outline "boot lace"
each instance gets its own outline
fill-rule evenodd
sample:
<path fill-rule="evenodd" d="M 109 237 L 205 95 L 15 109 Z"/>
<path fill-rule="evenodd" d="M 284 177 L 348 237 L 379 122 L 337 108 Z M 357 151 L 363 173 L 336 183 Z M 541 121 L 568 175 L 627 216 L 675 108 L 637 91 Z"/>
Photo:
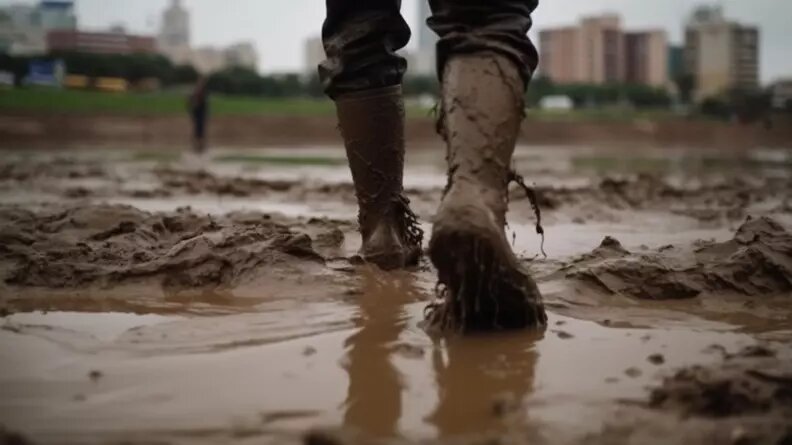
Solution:
<path fill-rule="evenodd" d="M 420 225 L 417 215 L 412 210 L 410 206 L 410 200 L 404 194 L 400 194 L 394 199 L 393 206 L 393 210 L 400 226 L 400 230 L 405 236 L 407 243 L 414 246 L 422 246 L 424 236 L 424 232 Z"/>

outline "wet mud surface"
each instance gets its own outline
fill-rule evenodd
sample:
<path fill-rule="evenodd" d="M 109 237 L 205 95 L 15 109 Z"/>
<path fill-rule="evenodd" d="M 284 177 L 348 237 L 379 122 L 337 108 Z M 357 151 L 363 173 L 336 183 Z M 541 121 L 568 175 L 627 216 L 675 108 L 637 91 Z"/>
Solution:
<path fill-rule="evenodd" d="M 298 155 L 288 152 L 220 153 L 200 164 L 127 152 L 10 152 L 0 164 L 0 421 L 0 437 L 39 443 L 478 443 L 669 443 L 788 443 L 792 437 L 787 421 L 792 412 L 792 180 L 784 167 L 746 168 L 744 160 L 724 158 L 704 169 L 684 153 L 647 154 L 677 160 L 657 168 L 591 168 L 576 161 L 591 154 L 574 149 L 527 147 L 518 150 L 516 168 L 537 187 L 547 233 L 542 256 L 530 205 L 518 189 L 512 190 L 508 232 L 520 257 L 538 280 L 550 317 L 547 330 L 467 337 L 433 337 L 422 330 L 423 309 L 434 299 L 435 273 L 426 259 L 409 271 L 386 273 L 348 260 L 359 246 L 354 195 L 341 150 L 319 149 Z M 405 188 L 426 229 L 444 187 L 441 151 L 410 152 Z"/>

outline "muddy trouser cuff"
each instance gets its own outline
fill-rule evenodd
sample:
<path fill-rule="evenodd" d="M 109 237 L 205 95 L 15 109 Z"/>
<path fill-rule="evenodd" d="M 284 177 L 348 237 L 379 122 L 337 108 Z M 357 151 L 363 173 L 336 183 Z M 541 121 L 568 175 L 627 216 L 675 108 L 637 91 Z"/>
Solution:
<path fill-rule="evenodd" d="M 449 59 L 457 55 L 492 52 L 504 56 L 517 66 L 524 84 L 526 87 L 538 63 L 538 52 L 526 33 L 532 28 L 531 14 L 537 6 L 538 0 L 493 0 L 478 2 L 459 0 L 429 0 L 434 14 L 428 21 L 428 25 L 436 32 L 440 39 L 437 45 L 437 72 L 439 79 L 443 80 L 443 73 Z"/>
<path fill-rule="evenodd" d="M 409 42 L 411 33 L 408 25 L 400 14 L 401 0 L 326 0 L 327 16 L 322 29 L 322 40 L 327 58 L 318 66 L 318 74 L 326 94 L 334 99 L 351 93 L 400 85 L 407 68 L 407 60 L 396 53 Z"/>
<path fill-rule="evenodd" d="M 391 85 L 393 86 L 382 87 L 356 91 L 339 94 L 334 99 L 337 104 L 342 104 L 346 102 L 362 100 L 375 99 L 388 96 L 397 96 L 401 97 L 402 93 L 402 85 Z"/>

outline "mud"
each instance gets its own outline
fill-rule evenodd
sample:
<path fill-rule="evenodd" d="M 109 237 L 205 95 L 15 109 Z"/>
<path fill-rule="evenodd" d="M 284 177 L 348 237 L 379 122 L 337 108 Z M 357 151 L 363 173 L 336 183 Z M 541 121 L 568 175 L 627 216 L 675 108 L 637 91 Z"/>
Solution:
<path fill-rule="evenodd" d="M 770 129 L 762 125 L 741 125 L 704 119 L 675 118 L 622 120 L 567 118 L 561 117 L 526 118 L 520 141 L 527 144 L 566 146 L 589 146 L 593 144 L 605 147 L 682 147 L 744 150 L 765 147 L 790 147 L 792 132 L 788 117 L 779 117 Z M 146 149 L 152 146 L 165 147 L 180 147 L 189 144 L 190 124 L 188 115 L 179 116 L 78 113 L 58 113 L 1 111 L 0 116 L 0 148 L 79 148 L 92 145 Z M 335 116 L 230 116 L 213 116 L 209 130 L 209 141 L 216 146 L 235 147 L 285 146 L 298 147 L 335 144 L 339 141 Z M 407 140 L 410 145 L 436 145 L 435 121 L 427 113 L 407 119 Z"/>
<path fill-rule="evenodd" d="M 684 368 L 665 378 L 660 386 L 651 391 L 650 408 L 674 412 L 686 418 L 699 417 L 713 419 L 732 431 L 731 443 L 771 443 L 784 444 L 792 441 L 792 425 L 788 422 L 792 415 L 792 357 L 786 349 L 781 358 L 776 351 L 763 347 L 749 347 L 735 354 L 726 354 L 720 364 L 706 366 L 695 366 Z"/>
<path fill-rule="evenodd" d="M 3 277 L 5 299 L 11 311 L 31 306 L 27 299 L 15 297 L 12 289 L 27 288 L 34 292 L 55 293 L 78 289 L 84 294 L 102 294 L 103 298 L 116 297 L 136 287 L 147 290 L 146 299 L 173 298 L 181 294 L 219 295 L 269 281 L 278 284 L 269 286 L 298 297 L 301 293 L 310 293 L 314 286 L 332 286 L 343 281 L 343 276 L 328 269 L 326 259 L 344 242 L 344 235 L 336 225 L 320 219 L 300 221 L 254 212 L 238 212 L 219 217 L 192 212 L 188 207 L 164 213 L 145 212 L 126 205 L 98 204 L 48 208 L 35 212 L 16 206 L 0 208 L 0 267 Z M 57 303 L 47 309 L 60 307 Z"/>
<path fill-rule="evenodd" d="M 781 296 L 792 294 L 792 235 L 773 219 L 763 217 L 756 219 L 750 219 L 740 226 L 733 238 L 727 242 L 698 241 L 689 246 L 662 246 L 654 251 L 631 253 L 616 240 L 609 237 L 595 250 L 574 260 L 562 269 L 566 279 L 579 282 L 582 286 L 578 291 L 603 292 L 635 298 L 656 300 L 715 297 L 719 298 L 734 294 L 746 297 Z"/>
<path fill-rule="evenodd" d="M 324 161 L 344 156 L 341 148 L 311 152 L 322 164 L 293 163 L 294 153 L 265 151 L 240 154 L 222 151 L 198 165 L 130 152 L 13 152 L 0 163 L 0 432 L 33 443 L 304 443 L 307 437 L 318 443 L 617 443 L 784 443 L 788 438 L 790 356 L 792 349 L 792 222 L 790 177 L 784 169 L 728 169 L 724 158 L 717 169 L 663 168 L 649 172 L 597 170 L 576 166 L 577 149 L 522 147 L 515 154 L 516 168 L 537 187 L 546 235 L 543 257 L 531 205 L 517 187 L 512 189 L 507 236 L 523 266 L 532 272 L 546 301 L 548 330 L 438 339 L 422 330 L 424 310 L 435 294 L 436 273 L 426 259 L 408 271 L 385 273 L 349 260 L 360 247 L 355 196 L 346 166 Z M 409 155 L 404 187 L 426 231 L 445 184 L 442 152 Z M 679 167 L 693 164 L 681 153 Z"/>

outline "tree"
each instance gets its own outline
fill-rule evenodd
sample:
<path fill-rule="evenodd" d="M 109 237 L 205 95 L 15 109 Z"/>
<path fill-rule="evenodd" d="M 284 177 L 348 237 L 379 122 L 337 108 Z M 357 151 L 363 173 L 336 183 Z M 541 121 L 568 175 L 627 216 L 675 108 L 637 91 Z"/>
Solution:
<path fill-rule="evenodd" d="M 196 69 L 191 65 L 176 65 L 174 69 L 173 77 L 174 83 L 183 85 L 184 84 L 190 84 L 195 83 L 198 79 L 200 75 Z"/>
<path fill-rule="evenodd" d="M 693 92 L 696 87 L 696 79 L 694 75 L 686 73 L 678 75 L 674 78 L 674 82 L 678 90 L 681 102 L 685 104 L 689 104 L 692 103 L 693 96 Z"/>

